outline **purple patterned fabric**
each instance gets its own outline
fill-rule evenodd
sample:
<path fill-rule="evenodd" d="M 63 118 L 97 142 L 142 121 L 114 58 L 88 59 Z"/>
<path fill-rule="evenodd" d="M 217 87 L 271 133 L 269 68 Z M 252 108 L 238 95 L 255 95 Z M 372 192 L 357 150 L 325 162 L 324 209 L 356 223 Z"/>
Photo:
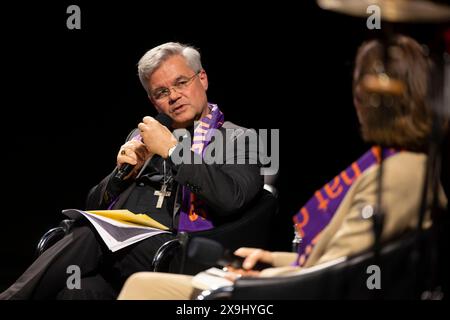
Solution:
<path fill-rule="evenodd" d="M 351 186 L 362 173 L 373 165 L 380 162 L 380 147 L 373 147 L 332 180 L 319 190 L 317 190 L 312 198 L 299 211 L 293 218 L 296 231 L 302 240 L 298 248 L 298 256 L 297 265 L 303 266 L 317 241 L 321 232 L 331 220 Z M 398 152 L 390 149 L 383 149 L 383 159 L 384 159 Z"/>
<path fill-rule="evenodd" d="M 187 232 L 206 230 L 210 229 L 214 227 L 212 223 L 208 218 L 208 214 L 204 202 L 196 197 L 197 196 L 186 187 L 182 185 L 182 202 L 180 212 L 180 216 L 178 228 L 179 231 L 189 231 Z M 222 127 L 224 120 L 224 116 L 217 105 L 209 104 L 210 109 L 210 113 L 199 121 L 200 122 L 194 131 L 194 135 L 191 150 L 203 157 L 206 147 L 210 142 L 215 129 Z"/>

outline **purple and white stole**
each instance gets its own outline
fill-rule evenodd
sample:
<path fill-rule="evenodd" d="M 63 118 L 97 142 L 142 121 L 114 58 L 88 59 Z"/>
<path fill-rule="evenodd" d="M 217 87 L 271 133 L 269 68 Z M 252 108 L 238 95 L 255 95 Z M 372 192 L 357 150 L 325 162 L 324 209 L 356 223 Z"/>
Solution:
<path fill-rule="evenodd" d="M 336 212 L 341 202 L 352 185 L 361 174 L 375 164 L 380 163 L 381 147 L 373 147 L 323 187 L 315 192 L 313 197 L 306 203 L 293 218 L 296 232 L 302 240 L 298 248 L 298 257 L 296 265 L 303 266 L 320 236 L 321 232 L 328 224 Z M 383 149 L 383 160 L 398 152 L 393 149 Z"/>
<path fill-rule="evenodd" d="M 200 199 L 185 186 L 181 186 L 182 195 L 182 199 L 178 229 L 180 231 L 189 231 L 187 232 L 199 231 L 211 229 L 214 227 L 212 222 L 208 217 L 208 213 L 204 202 Z M 224 116 L 217 105 L 209 104 L 210 109 L 210 113 L 201 119 L 194 132 L 193 142 L 191 148 L 192 151 L 204 157 L 205 148 L 210 142 L 215 130 L 223 126 Z"/>

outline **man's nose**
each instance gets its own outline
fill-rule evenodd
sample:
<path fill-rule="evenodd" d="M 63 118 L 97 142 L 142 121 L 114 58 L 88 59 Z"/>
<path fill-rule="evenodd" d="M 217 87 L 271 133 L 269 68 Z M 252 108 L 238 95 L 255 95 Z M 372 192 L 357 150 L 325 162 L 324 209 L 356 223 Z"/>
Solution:
<path fill-rule="evenodd" d="M 169 101 L 172 103 L 177 101 L 181 96 L 181 94 L 174 88 L 169 88 L 170 92 L 169 97 Z"/>

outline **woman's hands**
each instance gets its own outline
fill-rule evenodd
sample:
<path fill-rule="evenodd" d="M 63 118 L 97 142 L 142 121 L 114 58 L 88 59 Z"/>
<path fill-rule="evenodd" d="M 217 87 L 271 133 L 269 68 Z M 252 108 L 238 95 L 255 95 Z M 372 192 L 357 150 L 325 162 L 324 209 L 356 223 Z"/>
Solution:
<path fill-rule="evenodd" d="M 242 276 L 250 276 L 257 277 L 261 272 L 253 269 L 257 262 L 263 262 L 272 265 L 273 263 L 273 257 L 272 252 L 256 248 L 250 248 L 245 247 L 237 249 L 234 253 L 236 255 L 245 258 L 242 269 L 236 269 L 230 266 L 227 267 L 227 269 L 230 273 L 225 277 L 229 280 L 234 281 Z"/>

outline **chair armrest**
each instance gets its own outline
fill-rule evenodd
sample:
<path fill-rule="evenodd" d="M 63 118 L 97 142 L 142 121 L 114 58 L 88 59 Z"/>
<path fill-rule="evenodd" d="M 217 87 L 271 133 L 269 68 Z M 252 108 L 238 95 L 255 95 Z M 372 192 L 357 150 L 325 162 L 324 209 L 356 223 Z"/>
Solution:
<path fill-rule="evenodd" d="M 62 221 L 61 221 L 60 225 L 47 231 L 40 239 L 36 248 L 35 253 L 35 258 L 39 257 L 42 253 L 55 243 L 61 239 L 69 233 L 76 220 L 67 219 Z"/>
<path fill-rule="evenodd" d="M 35 256 L 38 257 L 49 247 L 60 239 L 64 237 L 66 233 L 63 227 L 56 227 L 47 231 L 40 239 L 36 248 Z"/>
<path fill-rule="evenodd" d="M 180 239 L 176 238 L 175 238 L 164 243 L 157 251 L 154 256 L 152 263 L 152 271 L 156 272 L 165 271 L 167 270 L 166 266 L 163 265 L 164 261 L 165 261 L 173 256 L 174 252 L 180 248 L 181 248 L 181 244 Z"/>

